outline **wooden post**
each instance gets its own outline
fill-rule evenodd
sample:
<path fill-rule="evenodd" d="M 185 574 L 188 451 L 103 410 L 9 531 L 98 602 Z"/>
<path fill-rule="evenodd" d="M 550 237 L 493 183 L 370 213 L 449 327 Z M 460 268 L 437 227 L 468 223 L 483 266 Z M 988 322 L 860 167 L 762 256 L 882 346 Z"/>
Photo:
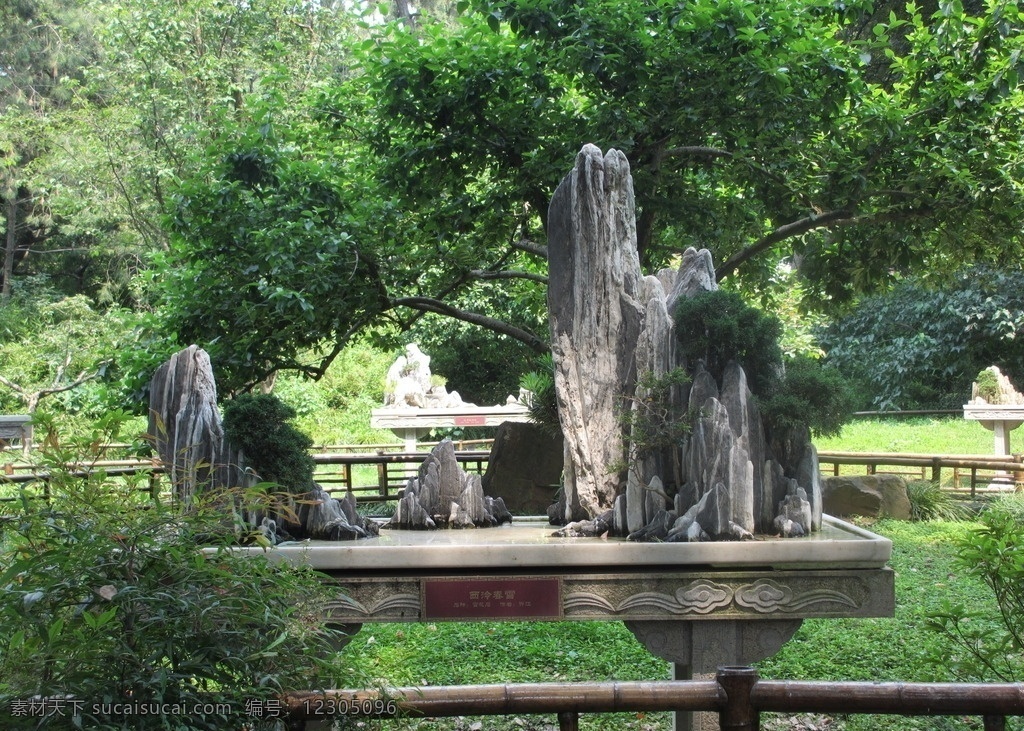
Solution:
<path fill-rule="evenodd" d="M 557 715 L 559 727 L 559 731 L 579 731 L 579 714 L 575 712 L 559 712 Z"/>
<path fill-rule="evenodd" d="M 718 669 L 716 680 L 725 691 L 727 699 L 719 714 L 719 723 L 721 731 L 760 731 L 759 712 L 752 704 L 751 692 L 758 679 L 757 669 L 750 667 L 726 666 Z"/>
<path fill-rule="evenodd" d="M 382 461 L 377 463 L 378 483 L 378 490 L 380 495 L 385 498 L 388 496 L 388 479 L 386 462 Z M 378 451 L 378 455 L 383 454 Z"/>

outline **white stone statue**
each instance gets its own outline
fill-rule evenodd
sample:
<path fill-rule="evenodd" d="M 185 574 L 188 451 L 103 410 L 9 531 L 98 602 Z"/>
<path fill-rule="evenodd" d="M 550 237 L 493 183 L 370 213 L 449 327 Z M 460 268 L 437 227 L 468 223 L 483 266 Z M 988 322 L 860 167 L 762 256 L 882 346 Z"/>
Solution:
<path fill-rule="evenodd" d="M 389 369 L 386 378 L 385 405 L 397 408 L 455 408 L 466 405 L 457 392 L 448 393 L 444 385 L 432 383 L 432 376 L 430 368 L 430 357 L 423 352 L 416 343 L 409 343 L 405 349 L 405 354 L 398 357 Z"/>

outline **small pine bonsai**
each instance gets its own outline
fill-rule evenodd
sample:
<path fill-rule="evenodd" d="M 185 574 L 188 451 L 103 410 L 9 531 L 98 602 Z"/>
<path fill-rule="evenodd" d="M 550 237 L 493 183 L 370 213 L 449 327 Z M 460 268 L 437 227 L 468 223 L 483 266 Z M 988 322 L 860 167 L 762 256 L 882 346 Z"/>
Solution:
<path fill-rule="evenodd" d="M 715 290 L 679 300 L 675 314 L 676 331 L 681 350 L 690 365 L 701 360 L 710 374 L 720 383 L 726 366 L 733 359 L 744 368 L 750 390 L 758 401 L 768 428 L 782 432 L 805 425 L 819 435 L 836 435 L 853 412 L 854 396 L 851 388 L 840 372 L 808 357 L 800 357 L 785 361 L 779 344 L 782 328 L 778 319 L 746 304 L 738 293 L 721 290 Z"/>
<path fill-rule="evenodd" d="M 975 380 L 977 395 L 990 404 L 998 404 L 1001 392 L 997 374 L 991 370 L 987 368 L 979 372 Z"/>
<path fill-rule="evenodd" d="M 242 450 L 247 463 L 263 480 L 279 484 L 293 494 L 302 494 L 312 489 L 315 463 L 308 453 L 313 441 L 289 422 L 297 413 L 273 395 L 242 394 L 225 404 L 223 420 L 226 438 L 233 446 Z"/>
<path fill-rule="evenodd" d="M 783 330 L 778 319 L 746 304 L 738 293 L 722 290 L 714 290 L 678 300 L 674 319 L 679 346 L 690 367 L 700 359 L 707 370 L 719 383 L 729 361 L 735 360 L 744 368 L 752 392 L 756 394 L 769 391 L 782 368 L 782 352 L 779 342 Z"/>

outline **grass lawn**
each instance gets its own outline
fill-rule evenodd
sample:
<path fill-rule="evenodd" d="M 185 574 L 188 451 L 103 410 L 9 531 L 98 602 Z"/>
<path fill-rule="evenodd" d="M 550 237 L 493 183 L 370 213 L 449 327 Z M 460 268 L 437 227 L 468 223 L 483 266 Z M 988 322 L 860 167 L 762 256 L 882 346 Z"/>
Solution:
<path fill-rule="evenodd" d="M 513 682 L 639 680 L 669 679 L 670 665 L 650 655 L 619 622 L 535 623 L 399 624 L 365 625 L 345 651 L 359 669 L 394 686 L 479 684 Z M 944 639 L 926 627 L 926 617 L 945 599 L 996 608 L 988 593 L 976 580 L 963 576 L 954 559 L 950 539 L 972 528 L 969 523 L 882 521 L 872 529 L 894 540 L 891 566 L 896 573 L 897 616 L 886 619 L 808 620 L 776 656 L 757 664 L 762 677 L 777 679 L 947 681 L 955 679 L 932 658 L 942 658 L 947 651 Z M 823 728 L 846 731 L 864 731 L 878 729 L 981 729 L 980 719 L 912 718 L 859 716 L 801 719 L 765 714 L 765 729 Z M 478 718 L 371 722 L 381 729 L 413 729 L 445 731 L 544 729 L 557 727 L 554 717 Z M 580 722 L 583 729 L 642 729 L 664 731 L 671 729 L 671 714 L 638 714 L 583 715 Z"/>
<path fill-rule="evenodd" d="M 865 452 L 899 452 L 937 454 L 968 454 L 989 455 L 993 454 L 993 434 L 976 422 L 957 417 L 915 417 L 909 418 L 876 419 L 858 418 L 844 425 L 840 434 L 834 437 L 820 437 L 813 439 L 818 450 Z"/>

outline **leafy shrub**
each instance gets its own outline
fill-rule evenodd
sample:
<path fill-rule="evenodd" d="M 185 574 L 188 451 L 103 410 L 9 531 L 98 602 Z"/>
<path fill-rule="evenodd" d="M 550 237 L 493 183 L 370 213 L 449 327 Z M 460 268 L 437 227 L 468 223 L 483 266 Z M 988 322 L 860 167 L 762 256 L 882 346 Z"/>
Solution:
<path fill-rule="evenodd" d="M 929 480 L 914 480 L 907 483 L 907 491 L 911 509 L 911 519 L 915 521 L 940 520 L 949 521 L 964 520 L 967 516 L 969 511 L 949 492 L 944 490 L 938 485 Z"/>
<path fill-rule="evenodd" d="M 328 597 L 323 584 L 310 571 L 239 554 L 209 538 L 224 534 L 227 542 L 235 537 L 224 529 L 222 513 L 198 503 L 187 511 L 149 501 L 139 493 L 147 477 L 125 482 L 95 472 L 85 480 L 71 473 L 68 464 L 91 464 L 101 457 L 96 445 L 116 440 L 123 415 L 113 414 L 80 439 L 63 440 L 45 420 L 36 427 L 46 433 L 41 459 L 51 475 L 52 500 L 41 499 L 39 489 L 23 488 L 20 502 L 4 504 L 0 521 L 0 607 L 0 714 L 5 729 L 192 730 L 272 728 L 273 719 L 260 719 L 253 710 L 279 708 L 279 692 L 354 683 L 353 673 L 340 666 L 336 646 L 344 635 L 324 624 L 318 612 Z M 62 708 L 64 715 L 25 714 L 28 698 L 49 699 L 48 709 Z M 200 536 L 210 548 L 200 551 Z"/>
<path fill-rule="evenodd" d="M 782 366 L 782 352 L 779 345 L 782 329 L 778 320 L 746 304 L 738 293 L 720 289 L 679 300 L 674 315 L 676 332 L 681 351 L 690 366 L 701 359 L 709 372 L 720 383 L 726 364 L 734 359 L 744 368 L 752 392 L 756 394 L 769 391 L 777 378 Z"/>
<path fill-rule="evenodd" d="M 849 314 L 818 333 L 828 361 L 852 379 L 862 382 L 871 400 L 862 407 L 885 410 L 923 408 L 959 408 L 970 396 L 972 379 L 983 368 L 995 364 L 1012 379 L 1021 378 L 1024 361 L 1024 272 L 982 267 L 975 267 L 947 277 L 939 288 L 915 279 L 906 282 L 884 295 L 866 298 Z"/>
<path fill-rule="evenodd" d="M 999 609 L 996 623 L 974 607 L 946 602 L 929 618 L 929 626 L 947 637 L 950 645 L 936 661 L 945 664 L 955 676 L 967 680 L 1016 682 L 1024 678 L 1024 525 L 1015 509 L 1006 509 L 998 502 L 982 514 L 980 528 L 968 533 L 958 541 L 958 556 L 960 565 L 966 572 L 979 578 L 991 590 Z"/>
<path fill-rule="evenodd" d="M 332 408 L 346 408 L 353 400 L 368 397 L 378 405 L 383 402 L 385 376 L 394 358 L 390 351 L 376 348 L 364 342 L 356 342 L 345 347 L 329 368 L 317 385 L 324 390 L 327 405 Z"/>
<path fill-rule="evenodd" d="M 326 391 L 319 384 L 306 377 L 291 373 L 285 372 L 280 374 L 274 382 L 273 395 L 295 411 L 296 416 L 305 416 L 322 412 L 328 408 L 328 400 Z"/>
<path fill-rule="evenodd" d="M 284 486 L 294 494 L 304 493 L 312 488 L 315 463 L 309 453 L 313 441 L 292 425 L 289 420 L 296 416 L 295 410 L 272 395 L 258 394 L 243 394 L 226 403 L 223 420 L 226 440 L 244 452 L 246 462 L 263 480 Z"/>
<path fill-rule="evenodd" d="M 809 357 L 798 357 L 786 362 L 784 376 L 772 385 L 768 394 L 759 399 L 762 412 L 770 429 L 780 432 L 807 426 L 818 436 L 836 436 L 852 415 L 855 401 L 850 385 L 839 371 Z"/>

